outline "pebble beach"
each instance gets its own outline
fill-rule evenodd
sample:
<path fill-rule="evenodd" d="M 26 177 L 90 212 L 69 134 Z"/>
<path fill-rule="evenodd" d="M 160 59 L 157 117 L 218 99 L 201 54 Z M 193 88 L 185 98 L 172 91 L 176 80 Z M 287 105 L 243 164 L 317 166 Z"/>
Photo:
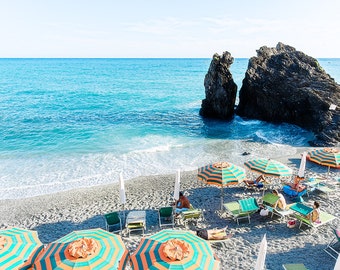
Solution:
<path fill-rule="evenodd" d="M 197 224 L 190 224 L 186 227 L 179 225 L 174 229 L 186 230 L 221 228 L 228 226 L 227 232 L 233 235 L 230 239 L 212 247 L 220 261 L 222 269 L 253 269 L 255 265 L 261 240 L 266 235 L 268 246 L 266 258 L 266 269 L 282 269 L 282 263 L 304 263 L 307 268 L 313 270 L 327 270 L 334 269 L 335 260 L 328 255 L 323 250 L 333 237 L 332 228 L 339 226 L 339 185 L 333 181 L 340 176 L 339 170 L 332 170 L 327 174 L 327 168 L 307 162 L 305 178 L 316 177 L 326 178 L 334 184 L 335 190 L 327 196 L 323 193 L 314 191 L 303 197 L 306 204 L 312 205 L 315 200 L 320 201 L 321 209 L 337 217 L 331 224 L 326 224 L 316 229 L 312 229 L 305 227 L 288 228 L 285 222 L 276 217 L 263 217 L 256 213 L 252 215 L 250 224 L 246 221 L 241 221 L 239 225 L 224 211 L 220 211 L 220 189 L 213 186 L 208 186 L 197 180 L 197 171 L 187 171 L 181 172 L 181 188 L 195 207 L 203 209 L 205 220 Z M 127 213 L 132 210 L 146 210 L 146 237 L 160 230 L 158 223 L 158 208 L 169 204 L 173 199 L 175 174 L 169 175 L 145 176 L 136 178 L 125 182 L 127 204 L 121 206 L 119 196 L 119 187 L 117 183 L 62 192 L 53 194 L 13 200 L 2 200 L 0 204 L 1 229 L 15 226 L 37 231 L 41 241 L 47 244 L 75 230 L 94 228 L 105 228 L 103 214 L 118 210 Z M 235 201 L 243 198 L 254 197 L 259 200 L 262 196 L 262 192 L 246 189 L 240 184 L 224 189 L 224 202 Z M 133 232 L 130 237 L 123 231 L 122 238 L 131 254 L 135 251 L 142 237 L 141 233 Z M 295 171 L 299 168 L 301 152 L 306 149 L 302 149 L 293 156 L 285 157 L 280 161 L 291 167 Z"/>

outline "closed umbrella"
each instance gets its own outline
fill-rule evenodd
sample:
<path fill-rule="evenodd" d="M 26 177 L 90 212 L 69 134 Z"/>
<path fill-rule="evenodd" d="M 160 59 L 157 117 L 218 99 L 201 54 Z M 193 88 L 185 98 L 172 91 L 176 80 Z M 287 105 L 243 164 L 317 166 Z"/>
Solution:
<path fill-rule="evenodd" d="M 205 240 L 188 231 L 176 230 L 171 230 L 165 229 L 147 238 L 143 238 L 136 250 L 131 256 L 131 265 L 133 270 L 152 269 L 202 269 L 206 270 L 213 269 L 211 270 L 219 269 L 220 264 L 219 260 L 215 257 L 212 249 L 209 243 Z"/>
<path fill-rule="evenodd" d="M 119 193 L 120 197 L 120 201 L 123 206 L 122 213 L 123 211 L 123 218 L 125 221 L 125 205 L 126 201 L 125 186 L 123 177 L 123 173 L 121 172 L 120 171 L 119 178 L 119 189 L 120 187 Z"/>
<path fill-rule="evenodd" d="M 305 169 L 306 163 L 307 152 L 304 152 L 302 155 L 299 169 L 298 173 L 298 177 L 303 178 L 304 178 L 305 173 Z"/>
<path fill-rule="evenodd" d="M 174 194 L 173 196 L 175 200 L 179 200 L 180 184 L 180 170 L 177 170 L 176 174 L 175 185 L 174 190 Z"/>
<path fill-rule="evenodd" d="M 23 266 L 24 262 L 29 259 L 30 255 L 36 251 L 34 250 L 40 249 L 43 245 L 39 239 L 36 231 L 32 231 L 24 229 L 18 228 L 13 227 L 13 228 L 2 230 L 0 230 L 0 269 L 17 269 L 21 266 Z"/>
<path fill-rule="evenodd" d="M 260 158 L 256 159 L 250 160 L 244 163 L 245 166 L 252 171 L 262 174 L 270 176 L 278 177 L 282 177 L 291 176 L 292 174 L 292 169 L 278 161 L 271 159 Z"/>
<path fill-rule="evenodd" d="M 44 251 L 36 260 L 33 265 L 33 269 L 39 270 L 50 269 L 61 269 L 65 270 L 70 269 L 125 269 L 129 259 L 129 253 L 124 244 L 120 236 L 108 232 L 99 228 L 97 229 L 93 229 L 77 231 L 74 231 L 47 246 Z"/>
<path fill-rule="evenodd" d="M 225 187 L 238 184 L 246 178 L 246 174 L 242 168 L 231 163 L 225 162 L 218 162 L 213 164 L 207 165 L 198 169 L 198 179 L 210 185 L 214 185 L 220 187 L 221 187 L 221 210 L 223 206 L 223 187 Z"/>
<path fill-rule="evenodd" d="M 260 245 L 258 256 L 256 261 L 255 270 L 264 270 L 265 268 L 265 262 L 267 250 L 267 246 L 266 233 L 263 237 L 263 238 Z"/>
<path fill-rule="evenodd" d="M 336 148 L 322 148 L 324 149 L 319 149 L 308 152 L 307 157 L 307 159 L 313 162 L 323 166 L 327 166 L 329 172 L 330 168 L 335 168 L 340 169 L 340 150 Z"/>

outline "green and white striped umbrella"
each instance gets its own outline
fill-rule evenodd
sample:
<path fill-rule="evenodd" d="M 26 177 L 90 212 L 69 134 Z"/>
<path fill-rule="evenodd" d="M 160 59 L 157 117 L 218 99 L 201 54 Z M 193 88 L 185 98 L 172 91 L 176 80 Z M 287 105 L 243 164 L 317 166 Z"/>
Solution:
<path fill-rule="evenodd" d="M 147 238 L 143 238 L 136 250 L 131 256 L 131 265 L 133 270 L 154 269 L 199 269 L 210 270 L 219 269 L 220 265 L 220 261 L 215 256 L 210 244 L 205 240 L 197 236 L 193 232 L 188 231 L 165 229 Z"/>
<path fill-rule="evenodd" d="M 70 269 L 124 269 L 129 261 L 129 253 L 120 236 L 114 234 L 99 228 L 77 231 L 75 231 L 67 235 L 48 245 L 43 252 L 33 264 L 33 269 L 39 270 L 61 269 L 65 270 Z"/>
<path fill-rule="evenodd" d="M 13 227 L 13 228 L 2 230 L 0 230 L 0 269 L 4 270 L 8 270 L 19 269 L 19 267 L 23 266 L 24 262 L 29 259 L 30 255 L 35 252 L 35 250 L 43 246 L 43 245 L 39 239 L 36 231 L 34 231 L 18 228 Z"/>
<path fill-rule="evenodd" d="M 198 169 L 198 179 L 201 180 L 207 184 L 222 187 L 238 184 L 246 178 L 246 174 L 242 168 L 231 163 L 225 162 L 219 162 L 213 164 L 207 165 Z"/>
<path fill-rule="evenodd" d="M 281 177 L 285 177 L 293 175 L 292 174 L 292 169 L 278 161 L 270 159 L 260 158 L 256 159 L 250 160 L 244 163 L 245 166 L 252 171 L 269 176 Z"/>
<path fill-rule="evenodd" d="M 336 148 L 322 148 L 324 149 L 319 149 L 308 152 L 307 157 L 307 159 L 317 164 L 329 167 L 336 168 L 340 169 L 340 150 Z"/>
<path fill-rule="evenodd" d="M 209 185 L 213 185 L 221 187 L 221 210 L 223 207 L 223 187 L 231 186 L 232 185 L 236 185 L 243 181 L 246 177 L 244 169 L 231 163 L 225 162 L 220 162 L 208 165 L 207 165 L 198 169 L 198 179 Z"/>

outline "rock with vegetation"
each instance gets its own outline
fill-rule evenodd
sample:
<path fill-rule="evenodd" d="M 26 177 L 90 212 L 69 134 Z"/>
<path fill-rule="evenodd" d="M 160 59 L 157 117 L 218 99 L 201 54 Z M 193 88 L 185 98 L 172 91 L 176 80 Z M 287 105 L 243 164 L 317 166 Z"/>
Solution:
<path fill-rule="evenodd" d="M 334 146 L 339 145 L 340 139 L 340 85 L 324 71 L 317 60 L 301 52 L 290 46 L 280 43 L 274 48 L 269 48 L 264 46 L 257 50 L 257 57 L 252 57 L 249 61 L 248 67 L 239 94 L 239 102 L 236 112 L 239 116 L 273 122 L 285 122 L 297 125 L 303 128 L 314 132 L 315 138 L 311 143 L 312 146 Z"/>
<path fill-rule="evenodd" d="M 209 70 L 205 77 L 204 83 L 205 89 L 205 98 L 202 102 L 200 111 L 200 115 L 210 118 L 229 119 L 233 117 L 234 113 L 235 102 L 237 91 L 237 86 L 234 81 L 230 72 L 229 69 L 234 60 L 234 59 L 229 52 L 224 52 L 221 56 L 215 53 L 210 64 Z"/>

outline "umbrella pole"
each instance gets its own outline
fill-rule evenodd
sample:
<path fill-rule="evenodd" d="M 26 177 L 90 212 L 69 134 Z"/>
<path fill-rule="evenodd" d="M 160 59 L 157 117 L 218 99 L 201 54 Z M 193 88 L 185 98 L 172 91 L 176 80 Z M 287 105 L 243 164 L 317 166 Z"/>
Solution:
<path fill-rule="evenodd" d="M 122 207 L 123 217 L 123 224 L 125 224 L 125 205 L 124 203 Z"/>
<path fill-rule="evenodd" d="M 223 194 L 224 194 L 223 190 L 223 186 L 222 184 L 221 191 L 221 204 L 220 209 L 222 212 L 223 208 Z"/>

